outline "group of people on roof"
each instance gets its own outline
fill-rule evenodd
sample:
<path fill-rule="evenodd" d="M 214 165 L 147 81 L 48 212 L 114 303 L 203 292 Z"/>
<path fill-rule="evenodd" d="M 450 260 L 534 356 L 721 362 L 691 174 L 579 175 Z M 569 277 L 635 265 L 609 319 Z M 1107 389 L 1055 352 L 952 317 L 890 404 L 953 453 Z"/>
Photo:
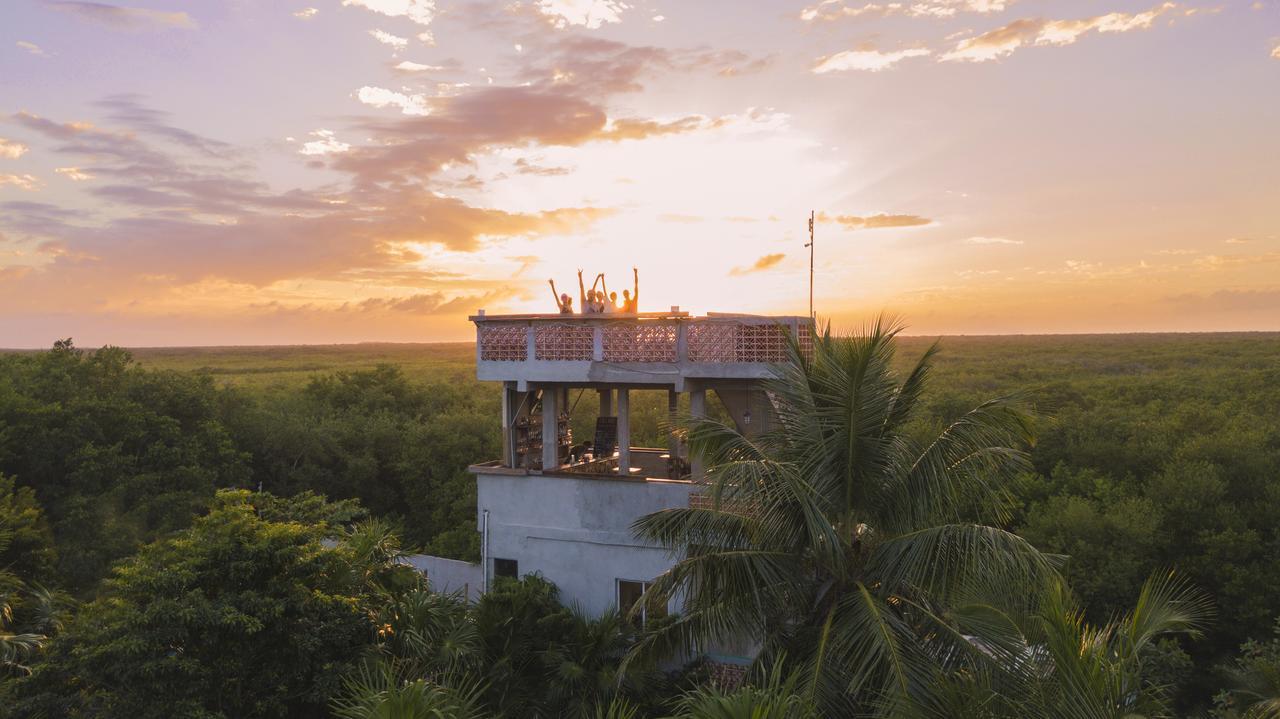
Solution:
<path fill-rule="evenodd" d="M 619 302 L 617 293 L 608 291 L 604 273 L 599 273 L 590 289 L 585 288 L 582 269 L 578 269 L 581 314 L 609 314 L 613 313 L 634 314 L 638 312 L 638 269 L 633 267 L 633 277 L 634 285 L 632 291 L 623 290 L 623 299 Z M 567 293 L 558 293 L 554 281 L 550 278 L 549 282 L 560 314 L 574 314 L 572 297 Z M 597 290 L 598 285 L 601 289 Z"/>

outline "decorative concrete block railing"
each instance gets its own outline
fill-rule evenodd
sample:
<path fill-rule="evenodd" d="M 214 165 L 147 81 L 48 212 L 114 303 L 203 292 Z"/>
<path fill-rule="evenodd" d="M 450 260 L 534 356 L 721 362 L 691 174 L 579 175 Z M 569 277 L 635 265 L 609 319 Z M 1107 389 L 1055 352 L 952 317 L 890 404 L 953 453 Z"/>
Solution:
<path fill-rule="evenodd" d="M 689 317 L 683 314 L 643 313 L 639 315 L 586 316 L 574 315 L 475 316 L 471 318 L 477 325 L 477 358 L 479 362 L 570 362 L 736 364 L 772 364 L 784 361 L 788 358 L 788 335 L 796 337 L 802 352 L 811 352 L 811 320 L 803 317 L 765 317 L 732 315 Z"/>

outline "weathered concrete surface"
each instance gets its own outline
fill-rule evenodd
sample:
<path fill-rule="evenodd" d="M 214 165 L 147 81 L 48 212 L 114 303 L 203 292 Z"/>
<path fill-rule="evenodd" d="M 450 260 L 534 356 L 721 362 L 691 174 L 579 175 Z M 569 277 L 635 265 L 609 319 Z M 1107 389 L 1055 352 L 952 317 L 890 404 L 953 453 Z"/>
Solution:
<path fill-rule="evenodd" d="M 617 580 L 649 581 L 669 568 L 675 561 L 666 548 L 644 544 L 633 537 L 629 526 L 640 516 L 663 509 L 688 506 L 688 495 L 698 487 L 687 482 L 664 480 L 636 480 L 477 473 L 478 517 L 489 510 L 489 542 L 490 572 L 493 559 L 516 559 L 520 575 L 537 572 L 560 587 L 562 602 L 578 604 L 588 615 L 597 615 L 617 604 Z"/>
<path fill-rule="evenodd" d="M 427 575 L 428 588 L 434 591 L 446 593 L 460 592 L 467 600 L 476 600 L 482 592 L 483 578 L 481 565 L 462 561 L 426 555 L 411 555 L 405 558 L 406 563 Z"/>

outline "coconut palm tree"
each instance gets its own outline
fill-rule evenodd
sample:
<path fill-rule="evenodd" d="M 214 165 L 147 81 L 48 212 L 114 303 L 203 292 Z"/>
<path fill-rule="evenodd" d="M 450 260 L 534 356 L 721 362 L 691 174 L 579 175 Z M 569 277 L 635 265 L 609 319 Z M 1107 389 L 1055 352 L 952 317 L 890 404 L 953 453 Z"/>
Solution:
<path fill-rule="evenodd" d="M 936 344 L 902 375 L 895 370 L 894 338 L 902 326 L 879 319 L 859 336 L 834 336 L 828 331 L 813 337 L 811 357 L 796 342 L 767 389 L 773 405 L 772 428 L 752 437 L 713 419 L 690 418 L 687 434 L 691 451 L 704 457 L 711 508 L 673 508 L 641 517 L 632 528 L 641 538 L 670 547 L 681 559 L 651 586 L 656 601 L 682 597 L 682 616 L 639 642 L 628 663 L 665 654 L 708 652 L 727 641 L 755 645 L 759 663 L 787 653 L 806 679 L 805 692 L 825 710 L 889 713 L 929 693 L 940 674 L 982 662 L 985 655 L 967 639 L 947 613 L 951 607 L 978 601 L 1008 606 L 1032 594 L 1030 588 L 1054 573 L 1051 561 L 1018 536 L 1003 530 L 1008 485 L 1029 466 L 1024 448 L 1031 440 L 1035 416 L 1021 399 L 1012 396 L 986 401 L 937 432 L 928 433 L 920 414 Z"/>
<path fill-rule="evenodd" d="M 1028 704 L 1039 708 L 1037 714 L 1054 719 L 1145 717 L 1169 716 L 1167 687 L 1151 685 L 1144 675 L 1144 651 L 1163 637 L 1176 634 L 1198 637 L 1214 613 L 1208 596 L 1169 573 L 1147 579 L 1131 612 L 1099 626 L 1086 623 L 1083 612 L 1062 581 L 1052 581 L 1046 599 L 1032 616 L 1024 654 L 1029 660 L 1033 690 Z"/>
<path fill-rule="evenodd" d="M 0 677 L 9 674 L 25 675 L 30 673 L 30 669 L 23 662 L 41 649 L 47 639 L 46 635 L 33 632 L 16 631 L 14 627 L 14 604 L 12 590 L 15 594 L 20 585 L 12 575 L 0 571 Z"/>
<path fill-rule="evenodd" d="M 361 667 L 355 675 L 345 681 L 343 694 L 332 702 L 333 714 L 342 719 L 482 719 L 488 715 L 481 708 L 480 685 L 459 680 L 446 685 L 424 678 L 406 678 L 394 660 L 385 659 Z"/>
<path fill-rule="evenodd" d="M 990 607 L 967 607 L 960 610 L 959 624 L 981 624 L 984 628 L 981 648 L 995 660 L 982 677 L 963 677 L 946 695 L 960 701 L 937 713 L 1008 718 L 1039 717 L 1046 719 L 1136 719 L 1170 716 L 1169 688 L 1150 681 L 1147 650 L 1162 638 L 1178 635 L 1197 639 L 1215 612 L 1207 595 L 1171 573 L 1153 575 L 1146 581 L 1131 611 L 1102 624 L 1088 624 L 1081 608 L 1061 579 L 1050 580 L 1036 609 L 1022 616 L 1007 615 Z M 961 703 L 984 708 L 981 713 L 957 711 Z"/>
<path fill-rule="evenodd" d="M 1241 655 L 1229 666 L 1225 667 L 1225 673 L 1229 681 L 1229 689 L 1214 699 L 1221 709 L 1218 715 L 1226 719 L 1280 719 L 1280 620 L 1276 621 L 1273 638 L 1265 642 L 1250 640 L 1241 647 Z"/>
<path fill-rule="evenodd" d="M 817 719 L 820 715 L 814 705 L 805 697 L 799 685 L 800 675 L 796 673 L 783 674 L 783 662 L 779 661 L 773 667 L 765 680 L 757 684 L 751 683 L 729 690 L 712 685 L 701 686 L 686 693 L 678 699 L 673 719 Z"/>
<path fill-rule="evenodd" d="M 39 585 L 29 586 L 5 567 L 0 567 L 0 676 L 30 674 L 30 668 L 23 663 L 38 652 L 52 635 L 61 629 L 61 613 L 70 602 L 64 593 L 49 590 Z M 4 551 L 12 540 L 5 527 L 0 526 L 0 552 Z M 20 612 L 27 618 L 19 622 Z M 20 607 L 27 611 L 17 612 Z"/>

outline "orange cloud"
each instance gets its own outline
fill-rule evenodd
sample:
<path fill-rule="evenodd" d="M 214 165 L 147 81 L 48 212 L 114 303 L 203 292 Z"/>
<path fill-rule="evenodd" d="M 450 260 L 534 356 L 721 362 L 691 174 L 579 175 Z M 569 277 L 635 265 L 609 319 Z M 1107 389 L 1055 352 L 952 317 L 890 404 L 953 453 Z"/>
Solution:
<path fill-rule="evenodd" d="M 1178 7 L 1176 3 L 1166 2 L 1144 12 L 1136 13 L 1113 12 L 1077 20 L 1020 19 L 972 38 L 962 40 L 950 51 L 940 56 L 941 61 L 985 62 L 1006 56 L 1025 46 L 1060 46 L 1073 44 L 1082 36 L 1092 31 L 1103 33 L 1120 33 L 1150 28 L 1158 17 Z"/>
<path fill-rule="evenodd" d="M 735 267 L 729 274 L 733 276 L 740 276 L 769 269 L 779 264 L 785 258 L 785 254 L 781 253 L 763 255 L 755 263 L 749 267 Z"/>
<path fill-rule="evenodd" d="M 15 174 L 0 174 L 0 187 L 7 185 L 29 192 L 38 190 L 41 185 L 40 180 L 35 176 L 28 174 L 17 175 Z"/>
<path fill-rule="evenodd" d="M 932 220 L 921 216 L 908 214 L 879 214 L 868 216 L 838 215 L 833 216 L 826 213 L 819 213 L 817 217 L 818 222 L 829 223 L 834 222 L 848 229 L 874 229 L 924 226 L 932 224 Z"/>
<path fill-rule="evenodd" d="M 115 29 L 128 30 L 139 30 L 173 28 L 193 29 L 198 26 L 187 12 L 171 12 L 140 8 L 118 6 L 95 2 L 81 2 L 54 0 L 46 0 L 46 5 L 98 24 Z"/>

